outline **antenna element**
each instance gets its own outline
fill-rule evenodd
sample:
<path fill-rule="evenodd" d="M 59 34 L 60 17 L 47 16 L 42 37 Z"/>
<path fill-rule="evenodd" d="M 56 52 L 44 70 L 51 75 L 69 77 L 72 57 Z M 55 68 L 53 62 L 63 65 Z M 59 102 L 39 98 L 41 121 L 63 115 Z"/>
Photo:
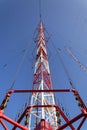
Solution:
<path fill-rule="evenodd" d="M 39 10 L 40 22 L 42 18 L 42 14 L 41 5 L 41 0 L 39 0 Z"/>

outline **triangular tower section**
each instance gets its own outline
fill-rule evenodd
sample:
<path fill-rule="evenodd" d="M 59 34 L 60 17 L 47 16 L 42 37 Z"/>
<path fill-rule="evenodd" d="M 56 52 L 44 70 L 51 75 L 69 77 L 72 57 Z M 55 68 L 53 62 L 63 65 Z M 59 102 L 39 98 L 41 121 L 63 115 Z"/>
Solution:
<path fill-rule="evenodd" d="M 37 50 L 36 59 L 34 75 L 33 88 L 31 89 L 36 90 L 52 90 L 52 83 L 51 79 L 49 66 L 47 53 L 46 46 L 46 42 L 44 33 L 44 29 L 42 21 L 40 21 L 38 32 L 37 45 Z M 37 105 L 37 107 L 38 108 L 32 108 L 30 112 L 30 119 L 31 117 L 30 128 L 32 124 L 32 122 L 36 129 L 34 130 L 38 129 L 36 127 L 38 124 L 42 124 L 42 121 L 40 120 L 44 120 L 44 121 L 47 126 L 47 122 L 49 124 L 51 128 L 55 130 L 56 129 L 58 128 L 57 124 L 56 109 L 53 107 L 44 107 L 48 105 L 55 105 L 54 94 L 51 92 L 36 92 L 38 93 L 33 93 L 32 96 L 31 101 L 31 105 Z M 41 108 L 39 107 L 38 106 L 41 106 Z"/>

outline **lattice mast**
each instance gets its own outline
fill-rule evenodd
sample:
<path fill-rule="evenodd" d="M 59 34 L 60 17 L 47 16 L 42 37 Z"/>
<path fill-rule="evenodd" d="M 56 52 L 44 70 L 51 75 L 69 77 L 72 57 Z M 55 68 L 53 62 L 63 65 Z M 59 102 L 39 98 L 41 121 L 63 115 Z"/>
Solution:
<path fill-rule="evenodd" d="M 35 67 L 33 85 L 32 90 L 15 90 L 11 89 L 7 92 L 5 97 L 0 105 L 0 123 L 3 127 L 4 130 L 9 130 L 9 127 L 7 123 L 5 122 L 7 122 L 13 125 L 12 129 L 10 130 L 16 130 L 16 128 L 18 128 L 24 130 L 63 130 L 68 127 L 70 127 L 70 130 L 80 130 L 87 118 L 87 108 L 85 104 L 79 94 L 77 90 L 73 88 L 71 89 L 55 89 L 57 90 L 52 89 L 52 83 L 51 79 L 49 66 L 47 53 L 46 48 L 46 42 L 44 33 L 44 29 L 42 21 L 41 20 L 39 26 L 38 30 L 37 45 L 37 50 Z M 8 116 L 5 115 L 4 110 L 6 107 L 10 98 L 10 96 L 14 93 L 32 93 L 31 99 L 31 103 L 26 105 L 26 106 L 21 114 L 19 115 L 17 120 L 14 120 Z M 71 119 L 67 119 L 69 118 L 64 114 L 64 110 L 59 106 L 55 105 L 54 94 L 53 92 L 64 93 L 73 93 L 78 104 L 81 110 L 80 114 L 77 115 Z M 74 126 L 74 123 L 78 121 L 79 120 L 80 120 L 79 123 L 78 122 L 76 126 Z M 72 82 L 69 77 L 69 81 L 71 85 L 73 85 Z M 60 121 L 60 117 L 62 119 Z M 10 106 L 13 108 L 15 107 Z M 62 123 L 61 125 L 61 121 L 62 120 Z M 64 64 L 63 66 L 65 67 Z M 22 122 L 24 121 L 25 123 Z"/>
<path fill-rule="evenodd" d="M 32 89 L 35 90 L 52 90 L 52 84 L 50 72 L 49 66 L 47 53 L 46 48 L 46 42 L 44 32 L 43 22 L 41 20 L 39 26 L 38 30 L 37 47 L 36 61 L 35 66 L 34 76 L 33 85 Z M 35 128 L 37 129 L 37 125 L 43 120 L 47 122 L 50 126 L 50 127 L 54 129 L 54 130 L 58 128 L 57 124 L 56 109 L 54 107 L 48 108 L 50 107 L 39 107 L 35 108 L 32 108 L 30 111 L 29 128 L 29 130 Z M 38 106 L 42 105 L 40 106 L 51 105 L 55 105 L 54 94 L 51 92 L 39 92 L 37 93 L 33 92 L 32 95 L 31 100 L 31 104 L 32 106 L 36 105 Z"/>

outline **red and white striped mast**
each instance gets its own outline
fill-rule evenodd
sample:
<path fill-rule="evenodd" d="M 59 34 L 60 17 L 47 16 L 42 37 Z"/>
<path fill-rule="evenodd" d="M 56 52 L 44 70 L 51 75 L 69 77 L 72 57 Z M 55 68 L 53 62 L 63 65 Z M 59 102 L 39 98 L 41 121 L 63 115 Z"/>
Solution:
<path fill-rule="evenodd" d="M 51 79 L 49 66 L 47 53 L 46 46 L 46 42 L 44 33 L 44 29 L 42 19 L 39 24 L 38 32 L 37 45 L 36 64 L 35 62 L 34 78 L 33 85 L 32 89 L 35 90 L 52 90 L 52 83 Z M 36 108 L 32 108 L 30 111 L 30 115 L 29 130 L 30 130 L 31 126 L 33 130 L 33 128 L 32 125 L 37 128 L 35 130 L 38 128 L 36 126 L 43 120 L 47 122 L 50 126 L 54 130 L 58 128 L 57 121 L 56 113 L 56 109 L 54 107 L 48 108 L 50 107 L 43 108 L 45 107 L 39 108 L 40 107 Z M 31 99 L 31 103 L 32 107 L 34 105 L 42 105 L 40 106 L 49 105 L 55 105 L 54 94 L 51 92 L 42 92 L 34 93 L 33 91 Z"/>
<path fill-rule="evenodd" d="M 18 128 L 24 130 L 63 130 L 68 127 L 70 127 L 71 130 L 80 130 L 87 118 L 87 108 L 80 96 L 77 90 L 73 89 L 58 89 L 54 90 L 52 87 L 52 84 L 50 72 L 48 60 L 48 57 L 46 47 L 46 41 L 45 36 L 43 23 L 41 19 L 41 7 L 40 9 L 40 21 L 38 29 L 38 34 L 36 42 L 37 44 L 36 63 L 35 62 L 34 78 L 33 83 L 32 90 L 13 90 L 12 88 L 7 92 L 5 97 L 0 105 L 0 122 L 3 127 L 4 130 L 9 130 L 9 126 L 7 126 L 6 122 L 7 122 L 13 125 L 13 126 L 12 130 L 16 130 L 16 128 Z M 21 114 L 16 121 L 12 119 L 5 115 L 4 110 L 6 107 L 10 98 L 10 96 L 14 93 L 32 93 L 31 98 L 31 103 L 26 106 L 24 110 Z M 64 112 L 60 107 L 55 104 L 54 93 L 54 92 L 63 93 L 73 93 L 81 110 L 81 113 L 71 119 L 68 119 Z M 74 123 L 80 119 L 82 119 L 80 123 L 74 128 L 73 123 Z M 68 77 L 70 84 L 73 86 L 71 79 Z M 26 117 L 25 124 L 25 126 L 24 127 L 23 121 Z M 61 125 L 61 120 L 63 120 L 63 122 Z M 61 115 L 61 119 L 60 121 L 60 117 Z"/>

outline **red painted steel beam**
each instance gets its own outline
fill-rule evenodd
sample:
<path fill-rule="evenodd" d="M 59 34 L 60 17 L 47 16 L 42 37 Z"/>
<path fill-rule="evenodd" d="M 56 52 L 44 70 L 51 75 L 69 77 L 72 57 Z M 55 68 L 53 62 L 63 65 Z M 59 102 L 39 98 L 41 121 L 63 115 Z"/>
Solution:
<path fill-rule="evenodd" d="M 20 117 L 17 122 L 18 123 L 20 123 L 24 117 L 28 109 L 27 107 Z M 15 126 L 11 129 L 14 130 L 18 127 L 16 126 Z"/>
<path fill-rule="evenodd" d="M 8 129 L 4 122 L 0 119 L 0 123 L 1 123 L 4 129 L 4 130 L 8 130 Z"/>
<path fill-rule="evenodd" d="M 1 118 L 5 120 L 14 125 L 23 130 L 27 130 L 29 129 L 23 126 L 11 119 L 4 115 L 0 113 L 0 118 Z"/>
<path fill-rule="evenodd" d="M 87 117 L 84 117 L 77 129 L 78 130 L 80 130 Z"/>
<path fill-rule="evenodd" d="M 8 93 L 29 93 L 30 92 L 31 93 L 36 92 L 34 93 L 39 92 L 71 92 L 71 90 L 69 89 L 57 89 L 53 90 L 9 90 Z"/>
<path fill-rule="evenodd" d="M 84 116 L 86 115 L 82 113 L 80 114 L 79 115 L 72 119 L 67 123 L 63 125 L 59 128 L 56 130 L 62 130 L 69 126 L 71 124 L 75 122 Z"/>
<path fill-rule="evenodd" d="M 57 111 L 59 111 L 59 112 L 67 124 L 69 121 L 68 119 L 59 107 L 60 106 L 55 106 Z M 73 126 L 71 123 L 69 127 L 73 130 L 75 130 L 74 126 Z"/>
<path fill-rule="evenodd" d="M 80 104 L 81 111 L 85 114 L 87 114 L 87 108 L 79 94 L 77 90 L 73 89 L 72 90 L 72 91 L 77 99 L 79 106 Z"/>

